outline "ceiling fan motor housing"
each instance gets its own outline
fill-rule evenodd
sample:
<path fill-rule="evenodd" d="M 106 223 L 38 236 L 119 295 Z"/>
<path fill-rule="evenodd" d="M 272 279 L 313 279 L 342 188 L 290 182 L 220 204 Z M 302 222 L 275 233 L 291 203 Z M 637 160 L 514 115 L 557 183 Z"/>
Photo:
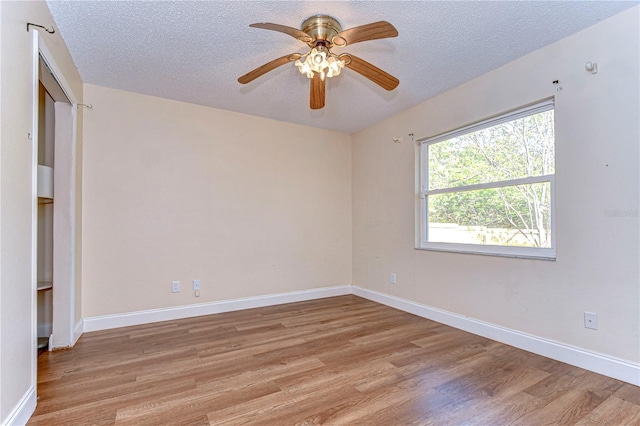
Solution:
<path fill-rule="evenodd" d="M 341 25 L 337 19 L 328 15 L 315 15 L 306 19 L 301 26 L 301 30 L 309 35 L 313 38 L 313 41 L 309 43 L 309 46 L 313 47 L 319 44 L 324 45 L 328 47 L 332 47 L 332 40 L 336 35 L 342 31 Z"/>

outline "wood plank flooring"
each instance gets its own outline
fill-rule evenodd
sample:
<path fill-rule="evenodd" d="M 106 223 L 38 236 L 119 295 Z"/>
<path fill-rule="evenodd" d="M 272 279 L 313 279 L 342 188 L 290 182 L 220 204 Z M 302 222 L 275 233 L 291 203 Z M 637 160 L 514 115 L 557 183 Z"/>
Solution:
<path fill-rule="evenodd" d="M 41 354 L 38 359 L 38 405 L 29 425 L 304 425 L 319 424 L 344 425 L 543 425 L 555 424 L 602 425 L 640 425 L 640 388 L 536 355 L 353 296 L 338 297 L 84 334 L 73 349 Z"/>

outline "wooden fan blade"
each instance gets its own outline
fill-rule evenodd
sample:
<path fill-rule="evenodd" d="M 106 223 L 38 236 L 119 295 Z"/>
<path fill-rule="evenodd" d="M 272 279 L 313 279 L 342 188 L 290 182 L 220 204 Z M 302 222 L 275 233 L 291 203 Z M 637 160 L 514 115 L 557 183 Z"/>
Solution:
<path fill-rule="evenodd" d="M 398 36 L 398 32 L 394 26 L 388 22 L 384 21 L 380 21 L 352 28 L 342 31 L 332 38 L 332 43 L 337 46 L 342 47 L 364 41 L 387 38 Z"/>
<path fill-rule="evenodd" d="M 295 28 L 277 24 L 271 23 L 255 23 L 248 25 L 251 27 L 264 29 L 281 32 L 289 35 L 305 43 L 313 41 L 312 37 L 306 33 L 300 30 Z"/>
<path fill-rule="evenodd" d="M 390 91 L 396 88 L 399 84 L 399 80 L 386 72 L 366 61 L 350 54 L 344 54 L 352 60 L 347 62 L 345 66 L 360 74 L 387 90 Z"/>
<path fill-rule="evenodd" d="M 322 109 L 325 105 L 325 80 L 321 79 L 320 75 L 314 72 L 314 76 L 310 83 L 310 109 Z"/>
<path fill-rule="evenodd" d="M 260 76 L 280 66 L 295 60 L 299 59 L 302 55 L 295 53 L 278 58 L 263 65 L 238 78 L 238 83 L 244 84 L 248 83 Z"/>

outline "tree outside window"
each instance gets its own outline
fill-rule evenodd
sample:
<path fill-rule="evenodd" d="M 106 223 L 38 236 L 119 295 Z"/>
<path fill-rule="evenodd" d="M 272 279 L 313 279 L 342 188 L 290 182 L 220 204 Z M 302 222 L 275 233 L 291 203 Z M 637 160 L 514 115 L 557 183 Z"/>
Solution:
<path fill-rule="evenodd" d="M 552 201 L 555 167 L 554 111 L 551 102 L 529 108 L 524 112 L 512 113 L 450 133 L 451 137 L 439 137 L 424 141 L 422 147 L 423 190 L 421 194 L 424 204 L 423 208 L 425 235 L 424 248 L 438 248 L 437 243 L 452 244 L 553 249 Z"/>

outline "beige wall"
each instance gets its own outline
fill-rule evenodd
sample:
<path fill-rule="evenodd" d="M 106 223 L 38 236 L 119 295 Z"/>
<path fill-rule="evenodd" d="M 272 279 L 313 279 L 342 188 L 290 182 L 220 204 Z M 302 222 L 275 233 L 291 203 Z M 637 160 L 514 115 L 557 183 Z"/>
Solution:
<path fill-rule="evenodd" d="M 354 284 L 557 341 L 631 361 L 640 362 L 639 320 L 638 217 L 605 217 L 605 210 L 637 210 L 639 202 L 639 134 L 638 7 L 508 65 L 354 135 L 337 133 L 82 84 L 59 33 L 43 36 L 77 97 L 95 105 L 92 113 L 79 109 L 77 159 L 76 318 L 340 285 Z M 551 95 L 557 95 L 557 261 L 551 262 L 413 250 L 415 230 L 415 148 L 407 136 L 426 137 Z M 32 126 L 31 35 L 25 31 L 25 23 L 54 24 L 44 2 L 0 2 L 0 424 L 34 383 L 33 361 L 31 270 L 32 145 L 27 136 Z M 599 312 L 600 330 L 590 331 L 583 328 L 582 311 Z M 601 71 L 595 76 L 584 71 L 585 61 L 597 61 Z M 193 297 L 191 279 L 202 279 L 202 297 Z M 182 293 L 171 294 L 170 281 L 182 280 Z M 398 285 L 388 284 L 390 272 L 398 273 Z M 390 138 L 401 135 L 405 142 L 395 145 Z M 561 93 L 550 83 L 559 78 Z"/>
<path fill-rule="evenodd" d="M 31 309 L 33 297 L 31 286 L 32 244 L 32 142 L 27 136 L 32 130 L 32 32 L 26 32 L 26 22 L 33 22 L 50 27 L 54 23 L 45 2 L 21 2 L 1 1 L 0 6 L 0 85 L 2 93 L 0 111 L 0 248 L 0 390 L 0 423 L 2 423 L 35 382 L 35 371 L 31 368 L 35 355 L 35 349 L 32 332 L 35 326 Z M 50 49 L 76 96 L 82 100 L 82 83 L 64 43 L 58 32 L 52 35 L 43 34 Z M 78 146 L 82 144 L 82 130 L 78 127 Z"/>
<path fill-rule="evenodd" d="M 573 36 L 535 52 L 358 133 L 353 138 L 353 284 L 498 325 L 633 362 L 640 362 L 639 226 L 638 217 L 607 217 L 604 211 L 617 209 L 637 212 L 639 207 L 639 56 L 638 33 L 639 11 L 636 7 Z M 407 135 L 414 132 L 416 139 L 431 136 L 554 95 L 556 100 L 557 261 L 529 260 L 415 250 L 415 146 Z M 583 325 L 583 310 L 599 313 L 599 331 L 587 330 Z M 585 71 L 586 61 L 598 62 L 600 72 L 594 75 Z M 397 285 L 389 284 L 389 275 L 397 272 Z M 393 136 L 404 136 L 403 144 L 392 143 Z M 557 91 L 552 80 L 559 80 L 563 91 Z M 425 76 L 426 81 L 437 76 Z"/>
<path fill-rule="evenodd" d="M 184 103 L 89 85 L 85 85 L 85 100 L 95 108 L 85 114 L 83 237 L 83 317 L 87 317 L 349 284 L 351 280 L 351 148 L 349 135 L 280 122 Z M 194 278 L 202 281 L 201 298 L 194 297 L 191 282 Z M 181 280 L 183 290 L 176 295 L 171 293 L 171 280 Z"/>

